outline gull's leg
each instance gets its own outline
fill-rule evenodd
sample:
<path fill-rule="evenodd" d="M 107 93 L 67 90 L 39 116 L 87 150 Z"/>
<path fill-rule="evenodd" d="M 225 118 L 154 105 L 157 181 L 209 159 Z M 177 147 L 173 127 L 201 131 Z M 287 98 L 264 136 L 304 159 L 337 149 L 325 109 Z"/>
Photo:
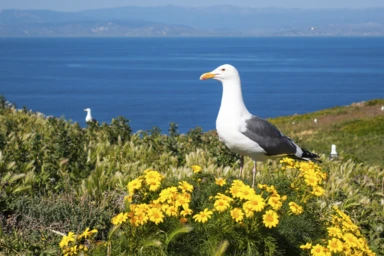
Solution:
<path fill-rule="evenodd" d="M 240 158 L 240 163 L 239 178 L 243 177 L 242 176 L 244 163 L 244 158 L 242 155 Z"/>
<path fill-rule="evenodd" d="M 252 184 L 252 188 L 254 188 L 255 178 L 257 169 L 256 171 L 256 161 L 252 161 L 254 162 L 254 167 L 252 171 L 253 173 Z"/>

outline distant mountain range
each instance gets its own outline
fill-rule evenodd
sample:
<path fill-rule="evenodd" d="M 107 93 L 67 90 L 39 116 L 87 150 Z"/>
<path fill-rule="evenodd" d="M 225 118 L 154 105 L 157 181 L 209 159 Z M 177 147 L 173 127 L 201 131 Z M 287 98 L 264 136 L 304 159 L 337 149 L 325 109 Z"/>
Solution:
<path fill-rule="evenodd" d="M 102 9 L 73 12 L 60 12 L 44 10 L 0 10 L 0 37 L 46 36 L 363 36 L 384 36 L 384 8 L 360 9 L 313 9 L 249 8 L 223 5 L 208 7 L 190 7 L 170 6 L 144 7 L 130 6 L 118 8 Z"/>

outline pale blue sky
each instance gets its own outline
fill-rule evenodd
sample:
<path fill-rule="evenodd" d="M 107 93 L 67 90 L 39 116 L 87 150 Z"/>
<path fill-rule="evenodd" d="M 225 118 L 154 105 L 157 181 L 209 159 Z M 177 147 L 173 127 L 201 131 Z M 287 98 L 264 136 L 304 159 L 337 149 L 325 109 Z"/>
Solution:
<path fill-rule="evenodd" d="M 102 8 L 124 6 L 130 5 L 149 6 L 154 6 L 170 4 L 185 6 L 208 6 L 222 4 L 226 4 L 251 7 L 272 7 L 295 8 L 359 8 L 384 7 L 384 0 L 267 0 L 262 1 L 258 0 L 187 0 L 108 0 L 0 0 L 0 9 L 7 9 L 11 8 L 24 9 L 46 9 L 66 11 L 71 11 Z"/>

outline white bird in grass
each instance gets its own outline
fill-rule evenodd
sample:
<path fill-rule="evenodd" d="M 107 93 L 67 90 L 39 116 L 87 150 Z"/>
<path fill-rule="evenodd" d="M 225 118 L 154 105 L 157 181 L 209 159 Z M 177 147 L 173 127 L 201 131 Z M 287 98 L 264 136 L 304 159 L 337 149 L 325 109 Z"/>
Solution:
<path fill-rule="evenodd" d="M 336 145 L 334 144 L 332 144 L 331 147 L 330 159 L 334 159 L 332 158 L 338 157 L 338 154 L 336 150 Z"/>
<path fill-rule="evenodd" d="M 289 157 L 302 160 L 316 160 L 319 156 L 304 149 L 299 147 L 289 138 L 285 136 L 272 124 L 265 120 L 251 114 L 247 109 L 244 103 L 243 99 L 239 74 L 235 67 L 225 64 L 208 73 L 201 75 L 200 80 L 214 79 L 222 82 L 223 91 L 220 109 L 216 121 L 216 127 L 219 138 L 230 150 L 242 156 L 240 164 L 240 176 L 242 176 L 243 166 L 244 161 L 243 156 L 248 156 L 252 158 L 254 162 L 253 172 L 252 187 L 254 187 L 256 172 L 256 161 L 264 161 L 271 158 Z"/>
<path fill-rule="evenodd" d="M 91 110 L 90 108 L 87 108 L 83 110 L 87 112 L 87 116 L 86 116 L 85 120 L 87 123 L 90 122 L 96 122 L 97 120 L 93 118 L 92 119 Z"/>

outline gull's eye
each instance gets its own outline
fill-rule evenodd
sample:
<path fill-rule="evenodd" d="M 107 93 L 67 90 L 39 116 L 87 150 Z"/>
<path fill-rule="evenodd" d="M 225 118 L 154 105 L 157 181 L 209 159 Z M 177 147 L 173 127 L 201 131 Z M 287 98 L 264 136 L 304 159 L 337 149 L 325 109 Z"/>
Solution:
<path fill-rule="evenodd" d="M 221 71 L 225 71 L 227 69 L 223 68 L 222 67 Z"/>

